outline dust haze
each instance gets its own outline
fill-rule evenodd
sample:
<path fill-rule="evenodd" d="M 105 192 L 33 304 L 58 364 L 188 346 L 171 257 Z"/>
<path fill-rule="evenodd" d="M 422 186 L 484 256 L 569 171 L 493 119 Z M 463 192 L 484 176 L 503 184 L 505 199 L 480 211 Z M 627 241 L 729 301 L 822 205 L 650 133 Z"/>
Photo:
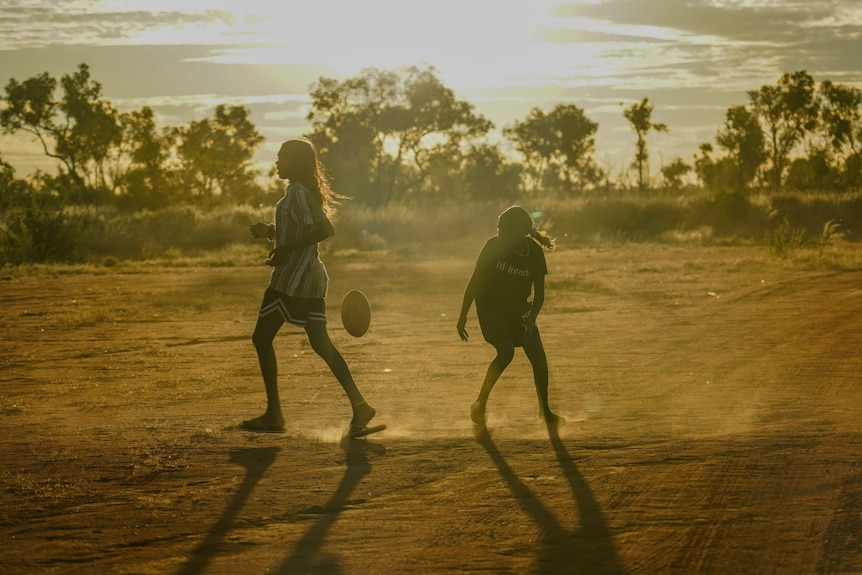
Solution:
<path fill-rule="evenodd" d="M 341 441 L 351 415 L 346 396 L 299 331 L 285 326 L 276 340 L 286 435 L 273 437 L 242 433 L 237 424 L 263 411 L 264 391 L 250 337 L 269 272 L 267 266 L 224 268 L 137 267 L 10 275 L 3 278 L 0 314 L 5 336 L 0 405 L 3 519 L 1 560 L 6 573 L 232 574 L 237 573 L 836 573 L 862 571 L 862 554 L 857 543 L 862 496 L 857 463 L 859 449 L 861 273 L 791 269 L 754 248 L 629 245 L 549 252 L 546 303 L 539 320 L 551 370 L 550 405 L 569 421 L 555 434 L 540 422 L 529 363 L 520 352 L 494 388 L 488 406 L 488 435 L 474 431 L 468 413 L 493 350 L 483 342 L 474 313 L 469 318 L 470 342 L 460 342 L 454 324 L 479 245 L 469 244 L 442 258 L 326 256 L 331 282 L 327 301 L 331 335 L 386 430 L 361 441 Z M 351 288 L 367 294 L 374 312 L 370 331 L 354 339 L 338 325 L 339 298 Z"/>

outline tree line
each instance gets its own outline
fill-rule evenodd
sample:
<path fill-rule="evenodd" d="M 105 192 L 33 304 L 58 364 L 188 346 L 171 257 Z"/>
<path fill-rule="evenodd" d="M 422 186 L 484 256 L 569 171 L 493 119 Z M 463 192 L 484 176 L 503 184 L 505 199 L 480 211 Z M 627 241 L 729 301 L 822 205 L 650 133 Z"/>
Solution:
<path fill-rule="evenodd" d="M 490 139 L 495 125 L 443 84 L 433 67 L 412 67 L 395 70 L 367 69 L 347 80 L 320 77 L 311 87 L 307 137 L 315 143 L 339 193 L 371 206 L 459 197 L 480 200 L 509 200 L 538 193 L 561 198 L 627 188 L 595 163 L 595 136 L 599 125 L 575 104 L 559 104 L 550 110 L 532 109 L 527 117 L 501 129 L 502 143 Z M 277 185 L 272 174 L 258 173 L 252 160 L 263 140 L 244 106 L 217 105 L 212 116 L 177 126 L 158 126 L 150 106 L 122 113 L 102 95 L 102 85 L 91 77 L 89 67 L 81 63 L 74 72 L 57 79 L 45 73 L 21 81 L 10 79 L 0 100 L 0 129 L 6 134 L 29 134 L 58 166 L 55 175 L 40 171 L 21 179 L 0 154 L 0 210 L 37 195 L 55 198 L 67 205 L 111 205 L 131 209 L 155 209 L 174 203 L 213 205 L 218 203 L 257 204 Z M 666 124 L 653 122 L 654 107 L 646 97 L 622 110 L 635 135 L 631 168 L 639 192 L 655 187 L 679 191 L 693 175 L 699 186 L 708 190 L 742 192 L 751 189 L 856 191 L 862 182 L 862 122 L 860 118 L 861 90 L 826 80 L 818 83 L 804 70 L 783 74 L 776 84 L 749 91 L 747 103 L 729 108 L 713 142 L 702 143 L 690 162 L 680 157 L 660 167 L 658 183 L 649 173 L 649 133 L 670 131 Z"/>

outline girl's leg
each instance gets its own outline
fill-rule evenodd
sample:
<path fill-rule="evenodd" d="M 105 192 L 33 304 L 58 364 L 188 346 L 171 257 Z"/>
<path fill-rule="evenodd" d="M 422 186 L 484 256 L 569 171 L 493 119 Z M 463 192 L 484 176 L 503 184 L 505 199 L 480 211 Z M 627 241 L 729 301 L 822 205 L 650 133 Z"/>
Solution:
<path fill-rule="evenodd" d="M 275 429 L 281 429 L 284 425 L 284 420 L 281 411 L 277 380 L 277 363 L 273 345 L 274 339 L 284 322 L 280 313 L 274 312 L 259 317 L 252 338 L 253 343 L 256 349 L 266 390 L 267 402 L 267 408 L 265 414 L 257 419 L 268 427 Z"/>
<path fill-rule="evenodd" d="M 347 364 L 343 357 L 331 341 L 326 328 L 326 323 L 322 321 L 309 321 L 305 328 L 311 347 L 326 363 L 346 393 L 351 403 L 353 415 L 350 425 L 364 427 L 374 416 L 376 411 L 366 403 L 354 380 Z"/>
<path fill-rule="evenodd" d="M 524 351 L 532 366 L 534 378 L 534 382 L 539 402 L 540 416 L 547 421 L 553 423 L 560 423 L 562 419 L 551 411 L 549 404 L 548 392 L 549 384 L 549 369 L 545 352 L 538 329 L 534 329 L 531 334 L 528 335 L 523 344 Z"/>
<path fill-rule="evenodd" d="M 488 366 L 484 380 L 478 396 L 476 400 L 471 407 L 471 420 L 478 425 L 484 425 L 485 421 L 485 407 L 491 391 L 501 375 L 511 362 L 514 356 L 514 346 L 511 340 L 506 340 L 494 344 L 497 355 Z"/>

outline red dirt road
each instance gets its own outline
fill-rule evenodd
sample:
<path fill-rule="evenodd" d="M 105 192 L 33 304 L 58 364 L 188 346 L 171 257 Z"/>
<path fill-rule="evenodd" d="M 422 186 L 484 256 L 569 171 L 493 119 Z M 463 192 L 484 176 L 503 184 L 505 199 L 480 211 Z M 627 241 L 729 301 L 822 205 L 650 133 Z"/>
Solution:
<path fill-rule="evenodd" d="M 377 263 L 331 258 L 330 331 L 387 431 L 344 445 L 340 443 L 350 410 L 343 393 L 298 330 L 285 328 L 277 340 L 287 433 L 281 437 L 239 432 L 238 421 L 261 413 L 265 398 L 250 337 L 268 268 L 114 269 L 102 272 L 12 275 L 0 281 L 0 323 L 3 329 L 0 381 L 0 504 L 0 563 L 3 573 L 231 574 L 567 573 L 862 574 L 862 417 L 862 272 L 801 271 L 785 268 L 752 248 L 627 247 L 549 253 L 548 301 L 539 321 L 551 365 L 551 404 L 570 421 L 555 434 L 539 422 L 528 362 L 519 354 L 490 397 L 487 434 L 475 434 L 467 414 L 493 350 L 483 343 L 473 314 L 468 344 L 459 341 L 454 324 L 473 261 L 468 257 L 407 263 L 391 257 Z M 365 291 L 375 308 L 371 331 L 361 339 L 348 336 L 337 322 L 339 296 L 353 287 Z"/>

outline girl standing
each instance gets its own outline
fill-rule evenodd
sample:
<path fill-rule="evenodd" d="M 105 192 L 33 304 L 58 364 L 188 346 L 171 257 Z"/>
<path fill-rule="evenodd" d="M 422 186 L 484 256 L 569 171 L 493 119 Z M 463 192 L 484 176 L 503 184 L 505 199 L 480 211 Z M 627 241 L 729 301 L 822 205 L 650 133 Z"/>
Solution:
<path fill-rule="evenodd" d="M 325 299 L 328 283 L 327 271 L 319 257 L 318 243 L 332 236 L 334 228 L 328 216 L 332 212 L 334 196 L 313 145 L 305 140 L 289 140 L 282 145 L 278 153 L 276 167 L 279 178 L 289 181 L 284 195 L 276 205 L 276 224 L 257 223 L 249 227 L 253 237 L 275 241 L 266 263 L 273 267 L 269 286 L 265 292 L 252 339 L 258 356 L 267 396 L 267 407 L 264 415 L 242 422 L 241 428 L 247 431 L 266 433 L 283 433 L 284 419 L 281 411 L 277 381 L 277 364 L 273 344 L 276 334 L 285 322 L 304 328 L 312 348 L 326 363 L 348 396 L 353 412 L 350 428 L 350 434 L 363 431 L 375 414 L 375 410 L 367 404 L 355 383 L 345 360 L 330 340 L 326 326 Z"/>
<path fill-rule="evenodd" d="M 540 410 L 539 414 L 549 425 L 561 425 L 565 420 L 551 411 L 548 401 L 549 369 L 541 338 L 535 322 L 544 302 L 545 293 L 544 280 L 548 270 L 542 248 L 553 249 L 553 239 L 535 229 L 533 220 L 529 213 L 521 207 L 513 206 L 504 211 L 498 218 L 497 235 L 487 240 L 479 255 L 471 278 L 465 289 L 457 330 L 462 340 L 468 341 L 466 325 L 468 311 L 475 300 L 480 329 L 485 340 L 495 348 L 496 356 L 489 365 L 478 397 L 471 407 L 471 419 L 476 425 L 484 426 L 486 404 L 490 393 L 500 376 L 513 359 L 515 347 L 522 347 L 532 366 Z"/>

